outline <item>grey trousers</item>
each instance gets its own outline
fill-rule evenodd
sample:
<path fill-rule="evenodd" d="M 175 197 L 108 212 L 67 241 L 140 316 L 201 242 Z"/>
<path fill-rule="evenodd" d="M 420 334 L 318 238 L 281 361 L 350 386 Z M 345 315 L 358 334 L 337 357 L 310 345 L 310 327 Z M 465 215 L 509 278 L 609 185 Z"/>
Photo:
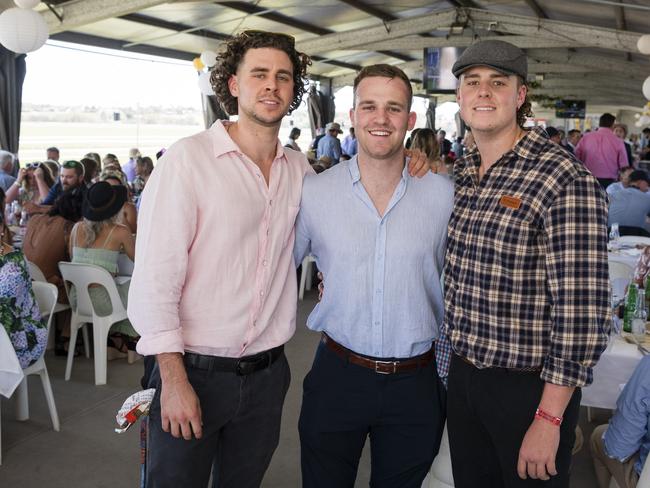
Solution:
<path fill-rule="evenodd" d="M 202 412 L 203 438 L 189 440 L 179 439 L 162 430 L 160 404 L 161 386 L 157 367 L 153 374 L 150 384 L 156 385 L 156 392 L 150 409 L 147 445 L 146 472 L 146 487 L 151 488 L 206 488 L 212 471 L 214 488 L 259 488 L 279 440 L 282 407 L 290 381 L 290 371 L 284 352 L 280 357 L 267 368 L 245 376 L 239 376 L 234 373 L 200 370 L 186 365 L 189 380 L 199 398 Z"/>

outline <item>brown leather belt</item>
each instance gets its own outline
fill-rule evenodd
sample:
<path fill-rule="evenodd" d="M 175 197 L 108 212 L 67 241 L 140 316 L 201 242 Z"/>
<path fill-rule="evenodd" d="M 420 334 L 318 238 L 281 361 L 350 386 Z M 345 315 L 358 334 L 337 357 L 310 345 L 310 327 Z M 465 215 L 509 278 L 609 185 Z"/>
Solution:
<path fill-rule="evenodd" d="M 372 370 L 379 374 L 392 374 L 412 371 L 430 364 L 434 357 L 434 353 L 433 348 L 421 355 L 410 359 L 395 361 L 386 361 L 371 359 L 357 354 L 341 345 L 325 334 L 324 332 L 321 340 L 328 348 L 344 360 L 356 365 L 364 367 Z"/>

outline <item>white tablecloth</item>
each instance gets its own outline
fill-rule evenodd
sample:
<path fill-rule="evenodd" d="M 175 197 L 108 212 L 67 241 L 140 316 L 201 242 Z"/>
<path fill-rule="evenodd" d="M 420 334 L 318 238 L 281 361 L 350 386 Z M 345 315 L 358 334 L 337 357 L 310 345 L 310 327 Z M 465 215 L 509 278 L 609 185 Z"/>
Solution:
<path fill-rule="evenodd" d="M 628 343 L 619 336 L 615 336 L 610 342 L 594 369 L 594 380 L 592 384 L 582 390 L 582 406 L 610 409 L 615 409 L 617 399 L 621 390 L 620 386 L 628 381 L 637 365 L 643 356 L 635 345 Z"/>
<path fill-rule="evenodd" d="M 633 268 L 635 267 L 641 253 L 641 249 L 631 248 L 626 249 L 622 249 L 619 251 L 612 252 L 608 252 L 608 260 L 611 261 L 620 262 L 628 265 Z"/>
<path fill-rule="evenodd" d="M 0 325 L 0 394 L 8 398 L 11 396 L 24 377 L 22 368 L 20 366 L 19 362 L 9 338 L 4 328 Z"/>

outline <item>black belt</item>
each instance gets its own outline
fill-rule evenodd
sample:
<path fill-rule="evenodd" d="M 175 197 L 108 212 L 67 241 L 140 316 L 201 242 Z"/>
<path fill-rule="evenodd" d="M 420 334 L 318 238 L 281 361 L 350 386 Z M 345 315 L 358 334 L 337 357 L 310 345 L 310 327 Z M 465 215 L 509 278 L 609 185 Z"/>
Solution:
<path fill-rule="evenodd" d="M 228 372 L 232 372 L 240 376 L 245 376 L 264 369 L 268 367 L 276 361 L 283 353 L 284 346 L 281 345 L 267 351 L 261 352 L 254 355 L 237 358 L 222 357 L 205 355 L 188 352 L 184 353 L 184 360 L 185 364 L 194 368 L 211 371 Z"/>

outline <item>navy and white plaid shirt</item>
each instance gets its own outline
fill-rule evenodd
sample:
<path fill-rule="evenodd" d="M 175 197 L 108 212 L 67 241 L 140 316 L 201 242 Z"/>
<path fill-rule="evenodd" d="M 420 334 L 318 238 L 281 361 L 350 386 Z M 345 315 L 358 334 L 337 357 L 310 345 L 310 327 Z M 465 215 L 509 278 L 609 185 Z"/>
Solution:
<path fill-rule="evenodd" d="M 592 369 L 606 346 L 609 329 L 609 317 L 607 243 L 607 207 L 606 198 L 597 181 L 586 168 L 564 149 L 550 142 L 540 127 L 531 130 L 490 168 L 479 182 L 480 155 L 475 149 L 455 164 L 455 205 L 448 229 L 448 244 L 445 271 L 445 328 L 455 352 L 480 368 L 494 367 L 523 369 L 540 367 L 542 381 L 565 386 L 584 386 L 592 382 Z"/>

